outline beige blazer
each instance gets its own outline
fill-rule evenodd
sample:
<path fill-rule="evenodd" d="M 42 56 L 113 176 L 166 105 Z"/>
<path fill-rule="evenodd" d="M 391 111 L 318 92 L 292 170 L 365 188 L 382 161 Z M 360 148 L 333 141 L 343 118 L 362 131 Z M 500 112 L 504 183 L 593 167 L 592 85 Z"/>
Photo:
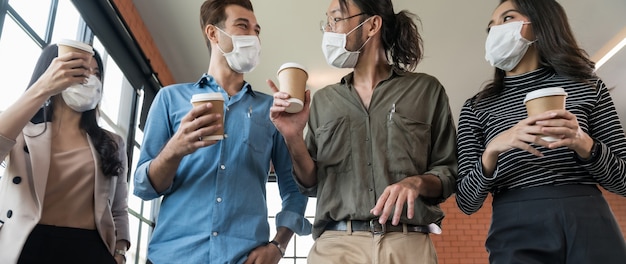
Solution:
<path fill-rule="evenodd" d="M 0 259 L 2 263 L 16 263 L 27 238 L 40 219 L 50 163 L 51 143 L 50 124 L 43 134 L 35 137 L 23 136 L 40 134 L 44 129 L 44 123 L 38 124 L 29 123 L 15 141 L 0 135 L 0 160 L 4 159 L 7 164 L 4 174 L 0 180 Z M 121 175 L 110 177 L 103 175 L 100 169 L 100 159 L 89 137 L 88 138 L 96 169 L 95 174 L 94 214 L 96 227 L 102 239 L 113 255 L 116 241 L 123 240 L 130 241 L 128 220 L 127 201 L 128 189 L 126 180 L 127 156 L 122 138 L 116 134 L 110 133 L 119 146 L 119 157 L 123 164 L 124 171 Z"/>

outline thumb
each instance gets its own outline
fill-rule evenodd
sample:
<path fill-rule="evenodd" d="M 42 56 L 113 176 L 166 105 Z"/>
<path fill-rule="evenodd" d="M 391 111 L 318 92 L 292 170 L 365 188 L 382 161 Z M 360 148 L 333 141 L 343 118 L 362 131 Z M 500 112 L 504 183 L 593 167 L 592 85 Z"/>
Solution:
<path fill-rule="evenodd" d="M 271 80 L 270 79 L 266 80 L 267 83 L 273 92 L 275 93 L 279 92 L 279 90 L 276 86 L 274 82 Z"/>

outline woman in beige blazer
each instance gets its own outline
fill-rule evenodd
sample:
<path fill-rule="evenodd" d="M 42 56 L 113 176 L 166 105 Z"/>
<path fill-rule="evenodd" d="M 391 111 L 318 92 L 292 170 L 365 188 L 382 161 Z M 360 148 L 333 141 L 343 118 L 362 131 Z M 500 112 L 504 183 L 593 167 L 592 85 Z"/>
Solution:
<path fill-rule="evenodd" d="M 69 52 L 59 56 L 57 44 L 45 47 L 35 69 L 29 87 L 17 101 L 0 114 L 0 159 L 4 159 L 6 166 L 4 174 L 0 179 L 0 263 L 125 263 L 124 253 L 130 245 L 128 225 L 126 172 L 127 168 L 127 158 L 122 138 L 99 127 L 97 120 L 97 106 L 101 99 L 102 61 L 97 53 Z M 93 51 L 90 45 L 75 43 L 81 48 Z"/>

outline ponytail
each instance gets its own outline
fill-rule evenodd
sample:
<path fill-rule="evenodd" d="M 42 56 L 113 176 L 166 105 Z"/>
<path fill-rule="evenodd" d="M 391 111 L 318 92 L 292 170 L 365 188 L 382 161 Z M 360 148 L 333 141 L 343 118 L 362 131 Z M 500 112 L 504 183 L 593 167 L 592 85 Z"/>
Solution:
<path fill-rule="evenodd" d="M 423 42 L 417 26 L 413 19 L 417 20 L 419 23 L 419 18 L 414 14 L 404 10 L 388 18 L 385 24 L 385 17 L 383 17 L 382 41 L 384 49 L 387 51 L 387 59 L 392 62 L 395 67 L 408 71 L 413 71 L 417 66 L 423 57 Z"/>

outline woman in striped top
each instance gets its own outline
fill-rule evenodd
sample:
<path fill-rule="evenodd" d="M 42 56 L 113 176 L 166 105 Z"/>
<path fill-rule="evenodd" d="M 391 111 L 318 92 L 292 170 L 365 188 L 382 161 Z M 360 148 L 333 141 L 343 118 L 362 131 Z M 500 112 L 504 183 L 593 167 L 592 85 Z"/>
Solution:
<path fill-rule="evenodd" d="M 612 213 L 597 186 L 626 197 L 626 138 L 607 88 L 594 74 L 594 64 L 577 45 L 562 7 L 555 0 L 503 0 L 493 13 L 486 44 L 486 57 L 496 69 L 494 79 L 485 89 L 466 101 L 460 113 L 458 138 L 459 174 L 456 199 L 459 207 L 466 214 L 474 213 L 481 207 L 489 192 L 493 195 L 492 222 L 486 243 L 491 263 L 626 263 L 626 243 Z M 548 87 L 562 87 L 567 93 L 566 109 L 551 111 L 528 117 L 523 102 L 526 93 Z M 555 141 L 549 141 L 540 135 L 553 137 Z"/>

